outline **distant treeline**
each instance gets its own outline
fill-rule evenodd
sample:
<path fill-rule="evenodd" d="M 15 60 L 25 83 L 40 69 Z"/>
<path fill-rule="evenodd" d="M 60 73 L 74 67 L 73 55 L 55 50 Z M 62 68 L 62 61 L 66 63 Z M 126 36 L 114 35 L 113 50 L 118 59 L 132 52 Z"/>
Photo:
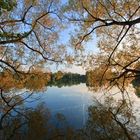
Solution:
<path fill-rule="evenodd" d="M 6 71 L 0 72 L 0 87 L 4 88 L 2 89 L 20 88 L 26 88 L 32 90 L 40 90 L 47 86 L 59 86 L 57 87 L 68 86 L 77 85 L 81 83 L 86 83 L 87 86 L 92 88 L 96 88 L 98 89 L 100 87 L 101 75 L 99 70 L 95 71 L 96 70 L 88 71 L 87 70 L 86 75 L 76 74 L 78 73 L 72 73 L 68 72 L 68 73 L 60 71 L 59 71 L 55 73 L 49 72 L 35 71 L 35 70 L 28 73 L 23 72 L 17 75 L 17 73 L 13 73 L 9 71 Z M 102 82 L 106 83 L 104 78 Z M 108 74 L 107 77 L 109 77 Z"/>
<path fill-rule="evenodd" d="M 44 87 L 49 86 L 56 86 L 60 87 L 65 86 L 69 86 L 76 85 L 82 83 L 86 83 L 86 75 L 82 75 L 74 73 L 66 73 L 59 71 L 55 73 L 49 72 L 46 73 L 41 71 L 33 71 L 29 73 L 27 73 L 23 72 L 19 74 L 10 72 L 11 71 L 2 71 L 4 72 L 0 72 L 0 87 L 4 90 L 9 90 L 13 88 L 20 89 L 24 88 L 32 90 L 42 90 Z"/>
<path fill-rule="evenodd" d="M 63 73 L 59 71 L 60 72 L 54 73 L 51 74 L 51 79 L 49 83 L 47 84 L 50 86 L 56 86 L 60 87 L 65 86 L 69 86 L 76 85 L 82 83 L 86 83 L 86 75 L 82 75 L 75 73 Z"/>

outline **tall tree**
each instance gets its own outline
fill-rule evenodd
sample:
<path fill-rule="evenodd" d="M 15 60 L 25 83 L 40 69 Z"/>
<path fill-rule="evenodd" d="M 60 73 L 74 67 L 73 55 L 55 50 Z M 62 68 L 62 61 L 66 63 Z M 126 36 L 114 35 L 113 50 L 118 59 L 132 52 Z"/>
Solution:
<path fill-rule="evenodd" d="M 117 0 L 80 0 L 76 1 L 72 0 L 69 0 L 65 8 L 65 15 L 69 21 L 77 25 L 75 34 L 72 37 L 72 42 L 74 42 L 76 49 L 80 48 L 84 45 L 86 41 L 90 40 L 96 33 L 98 40 L 98 46 L 100 50 L 99 56 L 94 56 L 89 57 L 90 61 L 92 67 L 95 64 L 102 64 L 106 65 L 106 66 L 102 75 L 103 78 L 107 70 L 110 69 L 116 73 L 112 79 L 111 77 L 111 81 L 115 81 L 121 78 L 125 80 L 126 78 L 136 76 L 140 72 L 137 66 L 139 62 L 140 57 L 139 56 L 140 49 L 139 44 L 139 38 L 140 30 L 139 26 L 140 20 L 140 4 L 139 0 L 123 0 L 125 1 Z M 99 59 L 102 55 L 101 60 Z"/>
<path fill-rule="evenodd" d="M 63 45 L 58 43 L 59 37 L 58 33 L 60 32 L 62 28 L 61 24 L 61 20 L 59 12 L 60 10 L 60 4 L 59 0 L 22 0 L 17 1 L 13 0 L 12 1 L 8 0 L 9 1 L 1 1 L 1 5 L 0 8 L 1 12 L 0 17 L 0 66 L 2 71 L 5 69 L 9 69 L 16 72 L 20 71 L 25 70 L 33 69 L 35 67 L 42 68 L 45 62 L 61 62 L 63 59 L 65 50 Z"/>

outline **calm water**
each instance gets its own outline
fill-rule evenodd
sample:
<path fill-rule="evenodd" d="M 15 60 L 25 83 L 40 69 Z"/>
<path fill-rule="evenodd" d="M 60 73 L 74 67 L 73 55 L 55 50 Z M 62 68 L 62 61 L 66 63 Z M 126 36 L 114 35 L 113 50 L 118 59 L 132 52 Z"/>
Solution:
<path fill-rule="evenodd" d="M 27 107 L 31 107 L 35 108 L 37 105 L 42 104 L 47 108 L 48 108 L 52 116 L 52 122 L 55 122 L 55 117 L 57 113 L 60 113 L 64 115 L 66 119 L 67 123 L 67 125 L 71 126 L 75 128 L 79 128 L 83 127 L 87 119 L 88 113 L 88 108 L 92 103 L 93 105 L 93 92 L 90 92 L 84 83 L 79 85 L 75 85 L 68 87 L 68 86 L 60 88 L 54 86 L 52 87 L 48 87 L 42 92 L 38 92 L 33 94 L 31 99 L 30 97 L 28 100 L 33 100 L 37 98 L 37 100 L 33 102 L 29 103 L 25 102 L 25 106 Z"/>
<path fill-rule="evenodd" d="M 50 87 L 46 87 L 45 91 L 39 92 L 34 92 L 32 96 L 24 103 L 24 105 L 27 109 L 28 107 L 35 108 L 41 104 L 47 108 L 49 109 L 51 116 L 51 122 L 55 123 L 55 117 L 57 113 L 60 113 L 64 115 L 67 122 L 67 125 L 76 128 L 80 128 L 84 126 L 88 117 L 88 107 L 91 105 L 96 105 L 95 101 L 96 99 L 102 103 L 104 103 L 104 101 L 105 97 L 112 96 L 116 101 L 116 102 L 121 99 L 122 99 L 122 94 L 118 93 L 118 89 L 117 88 L 113 88 L 110 92 L 105 93 L 105 91 L 104 90 L 100 90 L 96 92 L 90 91 L 86 85 L 87 84 L 78 84 L 80 85 L 67 86 L 59 88 L 54 86 Z M 132 108 L 133 106 L 133 111 L 137 120 L 138 124 L 140 124 L 140 98 L 137 97 L 134 93 L 134 89 L 131 87 L 128 88 L 129 93 L 129 97 L 128 97 L 126 93 L 126 98 L 131 98 Z"/>
<path fill-rule="evenodd" d="M 46 87 L 43 91 L 37 92 L 33 92 L 32 95 L 29 91 L 25 92 L 25 89 L 8 94 L 12 100 L 9 100 L 9 103 L 16 101 L 16 106 L 14 106 L 14 109 L 8 110 L 10 108 L 6 104 L 2 104 L 1 108 L 1 113 L 4 114 L 2 109 L 8 111 L 5 116 L 3 120 L 1 119 L 1 123 L 5 125 L 4 136 L 15 139 L 19 136 L 18 133 L 21 132 L 20 136 L 23 140 L 31 137 L 34 139 L 32 136 L 36 137 L 35 134 L 39 135 L 40 133 L 39 139 L 42 140 L 46 139 L 50 134 L 49 130 L 53 128 L 49 126 L 50 124 L 58 128 L 62 128 L 70 127 L 75 130 L 86 127 L 89 119 L 89 106 L 97 107 L 94 111 L 93 116 L 94 118 L 94 113 L 98 114 L 90 124 L 87 126 L 98 126 L 102 125 L 102 119 L 98 119 L 98 117 L 103 117 L 106 128 L 110 134 L 110 127 L 109 126 L 113 124 L 115 129 L 119 130 L 120 126 L 118 124 L 114 124 L 113 120 L 106 124 L 106 120 L 108 119 L 108 113 L 103 115 L 104 109 L 98 110 L 98 108 L 97 101 L 103 104 L 103 108 L 109 103 L 104 100 L 108 97 L 114 97 L 113 105 L 117 104 L 118 101 L 122 99 L 122 93 L 118 93 L 118 89 L 114 87 L 111 91 L 105 92 L 103 89 L 95 92 L 93 91 L 89 91 L 88 87 L 84 84 L 78 84 L 80 85 L 67 86 L 59 88 L 55 86 L 50 87 Z M 123 95 L 126 99 L 131 101 L 132 111 L 136 119 L 136 123 L 131 126 L 127 125 L 126 128 L 129 127 L 133 129 L 140 139 L 140 99 L 134 94 L 134 90 L 131 86 L 128 88 L 129 96 L 126 94 Z M 16 123 L 25 125 L 21 127 L 15 131 Z M 116 134 L 116 131 L 111 131 L 111 135 L 118 137 L 121 135 Z M 124 115 L 126 110 L 119 114 L 119 116 Z M 23 100 L 24 98 L 25 100 L 17 104 L 18 100 Z M 91 130 L 91 134 L 95 135 L 98 140 L 97 136 Z M 23 123 L 29 120 L 29 124 Z M 46 128 L 47 132 L 43 132 Z M 124 122 L 125 118 L 124 119 L 120 120 Z M 102 128 L 97 129 L 97 130 L 101 130 Z M 25 139 L 23 136 L 26 134 Z M 47 111 L 47 114 L 43 113 Z M 49 113 L 49 119 L 47 118 Z M 25 118 L 27 114 L 28 118 Z M 40 138 L 41 135 L 44 138 Z M 92 138 L 96 138 L 93 135 Z M 136 140 L 139 138 L 133 138 Z M 121 134 L 123 131 L 120 130 Z M 16 137 L 13 136 L 16 134 Z M 96 131 L 96 127 L 94 129 Z M 31 95 L 30 97 L 27 96 Z M 115 109 L 118 110 L 118 108 Z M 89 132 L 89 127 L 88 130 Z"/>

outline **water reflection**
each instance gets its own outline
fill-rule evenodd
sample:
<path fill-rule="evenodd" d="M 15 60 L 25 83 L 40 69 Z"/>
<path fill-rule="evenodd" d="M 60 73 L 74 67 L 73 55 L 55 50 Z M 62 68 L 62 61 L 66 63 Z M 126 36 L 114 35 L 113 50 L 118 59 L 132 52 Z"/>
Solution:
<path fill-rule="evenodd" d="M 111 98 L 107 98 L 106 97 L 104 105 L 99 102 L 96 103 L 99 105 L 95 106 L 90 106 L 89 109 L 89 118 L 87 122 L 86 127 L 87 136 L 93 139 L 102 140 L 110 139 L 113 140 L 131 140 L 138 139 L 137 135 L 138 129 L 137 131 L 134 129 L 136 125 L 136 121 L 132 111 L 132 109 L 129 103 L 125 100 L 119 100 L 114 106 L 114 100 Z"/>
<path fill-rule="evenodd" d="M 135 106 L 135 110 L 133 108 L 133 104 L 128 98 L 122 99 L 120 95 L 112 96 L 110 94 L 102 96 L 103 92 L 99 91 L 95 93 L 89 91 L 85 84 L 75 85 L 75 86 L 59 88 L 55 86 L 51 87 L 47 87 L 44 91 L 33 92 L 25 91 L 25 89 L 19 91 L 11 90 L 11 93 L 4 93 L 1 89 L 1 98 L 0 102 L 1 106 L 0 110 L 1 114 L 0 125 L 0 132 L 2 140 L 14 139 L 29 140 L 35 139 L 42 140 L 49 140 L 54 139 L 65 140 L 108 140 L 137 140 L 139 136 L 138 131 L 139 133 L 138 119 L 135 112 L 133 112 L 140 106 Z M 138 103 L 138 98 L 132 94 L 131 95 L 134 100 Z M 117 92 L 114 89 L 113 92 Z"/>
<path fill-rule="evenodd" d="M 68 123 L 68 125 L 73 127 L 75 128 L 79 128 L 83 127 L 84 124 L 88 114 L 87 115 L 88 106 L 92 104 L 92 93 L 88 91 L 88 90 L 85 85 L 86 84 L 80 84 L 82 85 L 77 85 L 69 87 L 57 88 L 59 87 L 48 87 L 47 90 L 42 93 L 42 92 L 39 93 L 40 97 L 41 98 L 37 101 L 32 103 L 33 104 L 27 103 L 26 102 L 26 106 L 35 107 L 38 105 L 36 104 L 44 103 L 45 106 L 50 109 L 51 114 L 53 119 L 56 113 L 60 113 L 64 115 L 67 119 Z M 32 97 L 36 98 L 38 97 L 38 93 L 37 93 Z M 55 120 L 54 118 L 53 121 Z"/>

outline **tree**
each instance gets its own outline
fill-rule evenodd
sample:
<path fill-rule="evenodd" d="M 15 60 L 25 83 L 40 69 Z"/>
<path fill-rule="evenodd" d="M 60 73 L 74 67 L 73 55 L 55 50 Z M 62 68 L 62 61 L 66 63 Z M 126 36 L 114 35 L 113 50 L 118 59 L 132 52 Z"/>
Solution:
<path fill-rule="evenodd" d="M 0 66 L 2 71 L 6 69 L 11 70 L 15 72 L 27 71 L 32 69 L 36 67 L 42 68 L 46 62 L 62 62 L 65 52 L 64 46 L 58 43 L 59 38 L 58 33 L 62 30 L 60 13 L 59 13 L 61 5 L 59 0 L 53 1 L 55 0 L 40 1 L 42 0 L 23 0 L 17 1 L 11 0 L 13 1 L 1 1 L 0 28 Z"/>
<path fill-rule="evenodd" d="M 113 0 L 78 0 L 80 1 L 69 0 L 69 1 L 64 10 L 66 16 L 68 20 L 77 25 L 76 32 L 72 37 L 72 41 L 75 45 L 76 49 L 80 48 L 80 47 L 84 46 L 85 42 L 92 38 L 94 33 L 96 33 L 98 40 L 98 46 L 100 50 L 99 58 L 98 55 L 94 57 L 97 60 L 93 60 L 93 64 L 102 63 L 106 65 L 103 73 L 102 74 L 102 78 L 109 69 L 114 70 L 116 74 L 110 80 L 116 83 L 118 79 L 123 79 L 124 82 L 128 78 L 138 76 L 138 73 L 140 73 L 139 69 L 137 69 L 137 65 L 139 62 L 140 57 L 139 56 L 140 49 L 139 44 L 139 36 L 140 30 L 139 26 L 140 20 L 140 5 L 139 0 L 132 0 L 134 1 L 126 0 L 122 1 L 118 0 L 117 1 Z M 92 56 L 90 60 L 94 58 Z M 100 56 L 102 56 L 101 61 Z"/>
<path fill-rule="evenodd" d="M 109 69 L 108 69 L 103 77 L 102 76 L 103 73 L 105 68 L 105 65 L 100 65 L 97 67 L 93 69 L 95 70 L 90 70 L 86 72 L 87 82 L 86 81 L 87 86 L 93 90 L 94 89 L 96 91 L 102 86 L 104 85 L 106 87 L 111 84 L 108 82 L 108 79 L 111 79 L 113 77 L 114 73 Z"/>

